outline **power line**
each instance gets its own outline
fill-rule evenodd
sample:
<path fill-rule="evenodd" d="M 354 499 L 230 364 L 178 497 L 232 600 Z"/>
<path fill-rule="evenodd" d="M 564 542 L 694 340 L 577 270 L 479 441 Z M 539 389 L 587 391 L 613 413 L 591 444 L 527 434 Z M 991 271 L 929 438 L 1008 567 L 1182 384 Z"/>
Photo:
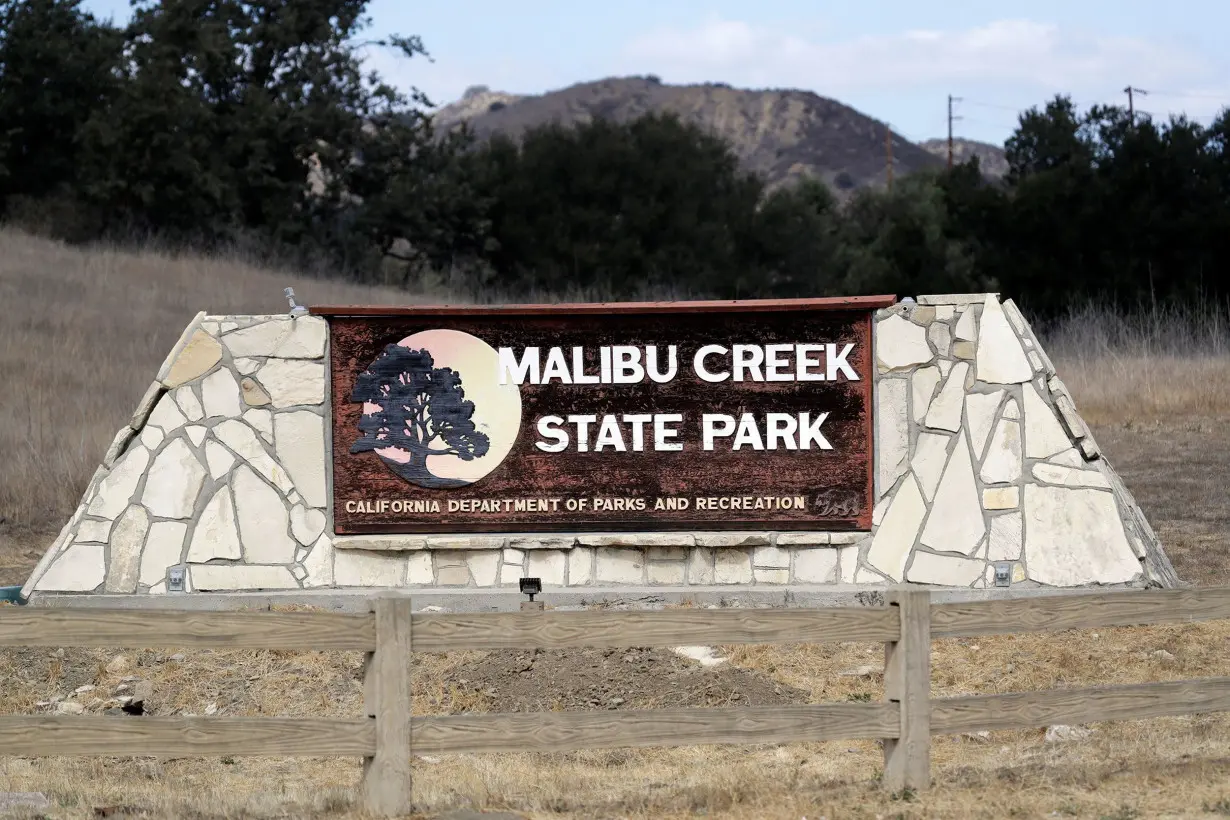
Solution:
<path fill-rule="evenodd" d="M 953 166 L 954 156 L 953 131 L 953 124 L 954 120 L 953 107 L 954 101 L 960 101 L 962 98 L 955 98 L 950 94 L 948 96 L 947 119 L 947 166 L 950 170 Z M 959 116 L 954 119 L 961 119 Z"/>
<path fill-rule="evenodd" d="M 1134 87 L 1129 84 L 1124 90 L 1128 97 L 1128 103 L 1129 119 L 1134 125 L 1135 121 L 1134 94 L 1139 94 L 1143 96 L 1147 96 L 1148 92 Z"/>

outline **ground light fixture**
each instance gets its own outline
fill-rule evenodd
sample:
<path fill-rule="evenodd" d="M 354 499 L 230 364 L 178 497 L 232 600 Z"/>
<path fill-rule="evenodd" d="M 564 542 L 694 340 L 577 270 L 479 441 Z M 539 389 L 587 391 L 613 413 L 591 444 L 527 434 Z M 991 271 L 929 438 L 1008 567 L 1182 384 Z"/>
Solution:
<path fill-rule="evenodd" d="M 528 596 L 530 602 L 534 602 L 534 596 L 542 592 L 542 588 L 541 579 L 537 578 L 521 578 L 519 581 L 520 592 Z"/>

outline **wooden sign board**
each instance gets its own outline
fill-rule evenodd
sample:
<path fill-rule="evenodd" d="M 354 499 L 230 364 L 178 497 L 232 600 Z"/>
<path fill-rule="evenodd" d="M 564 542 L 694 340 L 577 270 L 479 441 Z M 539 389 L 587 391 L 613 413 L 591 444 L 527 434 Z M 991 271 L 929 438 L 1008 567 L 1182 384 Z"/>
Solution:
<path fill-rule="evenodd" d="M 333 509 L 336 533 L 661 531 L 687 529 L 867 530 L 872 513 L 872 310 L 894 303 L 892 296 L 812 300 L 423 308 L 313 307 L 330 322 Z"/>

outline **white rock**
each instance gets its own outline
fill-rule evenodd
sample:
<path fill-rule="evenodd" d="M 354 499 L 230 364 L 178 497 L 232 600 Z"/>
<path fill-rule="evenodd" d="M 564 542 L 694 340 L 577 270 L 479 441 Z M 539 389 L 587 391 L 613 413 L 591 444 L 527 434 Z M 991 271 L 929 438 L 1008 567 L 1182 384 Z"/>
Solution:
<path fill-rule="evenodd" d="M 567 560 L 568 582 L 570 586 L 587 585 L 593 582 L 594 566 L 594 552 L 593 548 L 577 547 L 567 552 Z M 505 550 L 506 560 L 509 550 Z"/>
<path fill-rule="evenodd" d="M 688 646 L 686 647 L 675 647 L 672 651 L 679 655 L 696 661 L 705 667 L 711 667 L 719 665 L 727 661 L 728 659 L 717 654 L 714 648 L 705 646 Z"/>
<path fill-rule="evenodd" d="M 772 546 L 755 547 L 753 554 L 753 563 L 754 567 L 771 568 L 788 568 L 790 564 L 790 554 L 788 550 Z"/>
<path fill-rule="evenodd" d="M 140 582 L 149 586 L 165 580 L 168 567 L 179 564 L 188 525 L 182 522 L 171 522 L 161 521 L 151 523 L 140 562 Z"/>
<path fill-rule="evenodd" d="M 691 547 L 696 543 L 693 534 L 682 532 L 671 532 L 669 533 L 648 533 L 644 534 L 628 533 L 593 535 L 582 535 L 577 538 L 577 544 L 583 546 L 606 547 L 635 547 L 639 548 L 658 547 Z"/>
<path fill-rule="evenodd" d="M 113 525 L 113 521 L 100 521 L 84 520 L 79 523 L 75 538 L 76 543 L 106 543 Z"/>
<path fill-rule="evenodd" d="M 1021 459 L 1022 449 L 1020 423 L 1002 418 L 996 428 L 979 474 L 980 479 L 987 484 L 1013 483 L 1022 475 Z"/>
<path fill-rule="evenodd" d="M 796 549 L 794 563 L 794 582 L 799 583 L 830 583 L 836 580 L 838 564 L 838 550 L 831 547 L 818 547 L 812 548 Z"/>
<path fill-rule="evenodd" d="M 500 563 L 500 551 L 495 551 L 472 552 L 466 556 L 466 563 L 477 587 L 491 587 L 497 585 Z"/>
<path fill-rule="evenodd" d="M 146 425 L 142 430 L 140 434 L 140 440 L 143 445 L 151 451 L 155 451 L 164 438 L 163 432 L 157 427 Z"/>
<path fill-rule="evenodd" d="M 982 507 L 987 510 L 999 510 L 1014 509 L 1019 507 L 1020 488 L 1015 486 L 986 488 L 982 491 Z"/>
<path fill-rule="evenodd" d="M 969 371 L 969 363 L 959 362 L 953 366 L 938 395 L 933 401 L 925 418 L 926 426 L 935 429 L 943 429 L 952 432 L 959 432 L 961 425 L 962 410 L 965 394 L 965 378 Z"/>
<path fill-rule="evenodd" d="M 1088 737 L 1092 734 L 1092 730 L 1085 728 L 1066 725 L 1056 725 L 1047 728 L 1044 737 L 1044 743 L 1053 743 L 1084 739 Z"/>
<path fill-rule="evenodd" d="M 257 371 L 261 366 L 262 362 L 258 360 L 250 358 L 239 358 L 234 361 L 236 370 L 242 375 L 251 375 Z"/>
<path fill-rule="evenodd" d="M 345 550 L 334 552 L 334 571 L 335 585 L 343 587 L 398 587 L 406 584 L 408 560 L 406 555 Z M 428 584 L 432 582 L 430 570 L 430 553 L 419 553 L 414 557 L 426 558 L 428 567 Z"/>
<path fill-rule="evenodd" d="M 714 583 L 719 584 L 748 584 L 753 582 L 754 576 L 752 570 L 751 556 L 747 551 L 737 550 L 719 549 L 715 553 Z"/>
<path fill-rule="evenodd" d="M 939 306 L 936 306 L 936 318 L 938 321 L 947 322 L 953 317 L 955 309 L 954 305 L 943 305 Z"/>
<path fill-rule="evenodd" d="M 1025 436 L 1025 456 L 1034 459 L 1045 459 L 1071 447 L 1071 442 L 1060 424 L 1054 410 L 1043 401 L 1032 384 L 1023 385 Z"/>
<path fill-rule="evenodd" d="M 222 565 L 202 564 L 191 566 L 190 571 L 194 589 L 198 591 L 263 590 L 298 589 L 300 585 L 286 566 L 232 565 Z"/>
<path fill-rule="evenodd" d="M 1017 334 L 1011 326 L 998 300 L 988 294 L 985 301 L 979 327 L 976 357 L 976 373 L 979 380 L 991 384 L 1016 384 L 1028 382 L 1034 376 L 1034 370 L 1027 357 Z"/>
<path fill-rule="evenodd" d="M 1051 457 L 1049 460 L 1051 463 L 1074 468 L 1084 468 L 1085 462 L 1078 450 L 1071 448 L 1059 454 Z"/>
<path fill-rule="evenodd" d="M 927 335 L 928 339 L 935 348 L 940 356 L 948 356 L 951 348 L 951 331 L 947 324 L 937 322 L 930 325 L 927 329 Z"/>
<path fill-rule="evenodd" d="M 200 447 L 205 438 L 207 433 L 206 428 L 198 425 L 193 425 L 185 428 L 185 432 L 189 439 L 195 446 Z"/>
<path fill-rule="evenodd" d="M 516 565 L 506 564 L 501 567 L 500 576 L 500 585 L 513 585 L 518 584 L 520 579 L 525 576 L 523 567 Z M 569 582 L 574 586 L 576 582 Z"/>
<path fill-rule="evenodd" d="M 524 552 L 519 549 L 505 548 L 503 551 L 503 563 L 508 564 L 516 564 L 521 565 L 524 561 Z"/>
<path fill-rule="evenodd" d="M 644 554 L 638 549 L 624 549 L 608 547 L 599 547 L 596 556 L 596 574 L 598 583 L 640 584 L 644 582 Z"/>
<path fill-rule="evenodd" d="M 698 547 L 689 553 L 687 565 L 687 583 L 693 585 L 712 585 L 714 581 L 714 566 L 715 558 L 713 549 L 703 548 Z"/>
<path fill-rule="evenodd" d="M 325 371 L 321 363 L 307 361 L 275 359 L 266 363 L 254 377 L 271 397 L 273 407 L 280 409 L 303 405 L 318 405 L 324 402 Z"/>
<path fill-rule="evenodd" d="M 968 553 L 980 542 L 986 533 L 969 450 L 964 438 L 959 437 L 939 485 L 925 526 L 921 535 L 921 543 L 938 551 Z M 884 570 L 877 562 L 871 562 L 877 567 Z"/>
<path fill-rule="evenodd" d="M 864 567 L 858 567 L 855 571 L 853 583 L 862 585 L 883 584 L 885 579 L 876 573 Z"/>
<path fill-rule="evenodd" d="M 967 587 L 983 576 L 986 565 L 984 561 L 958 557 L 937 555 L 920 551 L 916 552 L 907 574 L 907 580 L 911 582 L 944 586 Z"/>
<path fill-rule="evenodd" d="M 203 380 L 201 387 L 204 408 L 207 418 L 221 417 L 232 418 L 239 417 L 244 410 L 238 383 L 228 368 L 221 368 Z"/>
<path fill-rule="evenodd" d="M 169 443 L 155 459 L 149 470 L 142 501 L 148 510 L 156 517 L 180 519 L 191 518 L 208 471 L 183 439 L 175 439 Z"/>
<path fill-rule="evenodd" d="M 309 505 L 322 508 L 328 504 L 325 476 L 324 418 L 307 410 L 287 413 L 278 413 L 274 419 L 276 450 L 279 459 L 289 472 L 295 487 Z"/>
<path fill-rule="evenodd" d="M 132 505 L 120 517 L 110 537 L 110 550 L 104 590 L 109 593 L 135 593 L 140 573 L 141 552 L 150 526 L 149 517 L 145 509 L 137 505 Z"/>
<path fill-rule="evenodd" d="M 876 460 L 878 468 L 877 485 L 877 495 L 881 497 L 888 493 L 908 467 L 909 451 L 909 417 L 907 406 L 908 382 L 904 379 L 880 379 L 876 386 Z"/>
<path fill-rule="evenodd" d="M 213 431 L 215 436 L 250 467 L 284 493 L 289 492 L 293 487 L 290 473 L 273 459 L 266 450 L 251 427 L 237 419 L 229 419 L 215 426 Z M 313 506 L 323 506 L 323 504 L 313 504 Z"/>
<path fill-rule="evenodd" d="M 257 430 L 266 443 L 270 444 L 274 444 L 274 436 L 273 417 L 271 411 L 260 409 L 250 409 L 244 413 L 242 417 L 244 421 Z"/>
<path fill-rule="evenodd" d="M 302 562 L 307 575 L 303 582 L 305 587 L 313 588 L 330 586 L 334 585 L 333 562 L 333 546 L 329 535 L 322 535 L 317 541 L 307 556 Z"/>
<path fill-rule="evenodd" d="M 919 369 L 911 376 L 912 406 L 912 419 L 917 422 L 922 420 L 930 405 L 941 377 L 939 369 L 933 366 Z"/>
<path fill-rule="evenodd" d="M 225 336 L 224 343 L 235 357 L 272 356 L 284 359 L 314 359 L 323 357 L 326 334 L 326 324 L 323 318 L 311 316 L 277 319 L 232 332 Z"/>
<path fill-rule="evenodd" d="M 232 480 L 238 525 L 246 561 L 255 564 L 288 564 L 293 562 L 296 546 L 289 534 L 289 514 L 285 504 L 278 492 L 246 466 L 240 466 L 233 474 Z"/>
<path fill-rule="evenodd" d="M 180 391 L 177 390 L 171 393 L 165 393 L 160 399 L 145 424 L 160 428 L 168 435 L 187 423 L 187 419 L 180 410 L 174 398 L 175 394 Z"/>
<path fill-rule="evenodd" d="M 855 582 L 855 577 L 858 566 L 859 549 L 856 546 L 838 549 L 838 559 L 840 567 L 840 579 L 842 583 L 851 584 Z"/>
<path fill-rule="evenodd" d="M 789 570 L 785 569 L 771 569 L 753 568 L 753 575 L 754 583 L 759 584 L 789 584 Z"/>
<path fill-rule="evenodd" d="M 946 435 L 922 431 L 919 435 L 911 463 L 911 467 L 924 497 L 929 502 L 934 496 L 948 458 L 947 448 L 953 437 Z"/>
<path fill-rule="evenodd" d="M 292 533 L 301 544 L 308 545 L 313 544 L 323 531 L 326 521 L 324 512 L 320 510 L 306 507 L 300 504 L 292 508 L 290 517 Z"/>
<path fill-rule="evenodd" d="M 544 586 L 561 586 L 565 585 L 566 561 L 566 553 L 562 551 L 550 550 L 535 550 L 528 553 L 527 577 L 539 577 Z"/>
<path fill-rule="evenodd" d="M 1072 487 L 1081 487 L 1111 489 L 1111 484 L 1102 473 L 1094 470 L 1081 470 L 1052 464 L 1038 463 L 1033 466 L 1032 471 L 1033 477 L 1044 483 Z"/>
<path fill-rule="evenodd" d="M 430 536 L 427 540 L 428 548 L 439 551 L 479 550 L 500 549 L 506 544 L 503 536 Z M 526 548 L 531 546 L 521 539 L 513 539 L 519 548 Z"/>
<path fill-rule="evenodd" d="M 766 545 L 770 543 L 770 534 L 766 532 L 720 532 L 716 533 L 695 533 L 695 546 L 715 548 L 721 548 L 750 547 Z"/>
<path fill-rule="evenodd" d="M 964 308 L 959 317 L 955 329 L 954 335 L 957 340 L 970 341 L 974 341 L 977 337 L 977 333 L 976 318 L 972 306 Z"/>
<path fill-rule="evenodd" d="M 235 458 L 227 449 L 217 442 L 211 440 L 205 443 L 205 454 L 211 479 L 218 480 L 227 474 L 235 462 Z"/>
<path fill-rule="evenodd" d="M 409 554 L 406 560 L 406 584 L 412 586 L 432 586 L 435 582 L 431 552 L 416 552 Z"/>
<path fill-rule="evenodd" d="M 183 386 L 176 389 L 173 393 L 173 397 L 179 409 L 188 421 L 201 421 L 204 417 L 204 410 L 193 389 L 189 386 Z"/>
<path fill-rule="evenodd" d="M 650 585 L 664 585 L 679 586 L 685 584 L 686 566 L 682 560 L 672 562 L 651 562 L 647 564 L 647 580 Z"/>
<path fill-rule="evenodd" d="M 780 547 L 803 546 L 813 546 L 828 545 L 833 543 L 832 539 L 834 534 L 826 532 L 815 532 L 779 533 L 776 538 L 776 545 Z"/>
<path fill-rule="evenodd" d="M 986 447 L 987 438 L 993 426 L 996 412 L 1004 395 L 1004 390 L 997 390 L 991 393 L 969 393 L 965 397 L 966 422 L 970 439 L 971 451 L 975 459 L 981 459 Z"/>
<path fill-rule="evenodd" d="M 903 318 L 899 315 L 894 314 L 876 324 L 875 351 L 878 364 L 884 370 L 894 370 L 908 368 L 928 363 L 934 358 L 934 354 L 928 344 L 925 329 Z"/>
<path fill-rule="evenodd" d="M 1027 485 L 1025 489 L 1025 555 L 1031 579 L 1046 585 L 1062 587 L 1095 583 L 1110 584 L 1130 582 L 1142 569 L 1127 540 L 1113 495 L 1102 491 L 1087 489 L 1070 489 Z"/>
<path fill-rule="evenodd" d="M 341 550 L 352 549 L 370 551 L 400 551 L 423 550 L 428 549 L 428 541 L 426 537 L 396 534 L 398 535 L 372 535 L 338 536 L 334 538 L 334 547 Z"/>
<path fill-rule="evenodd" d="M 866 561 L 898 582 L 902 579 L 908 557 L 913 547 L 927 510 L 917 483 L 912 475 L 907 477 L 891 501 L 886 514 L 873 537 Z"/>
<path fill-rule="evenodd" d="M 89 515 L 113 520 L 126 508 L 132 497 L 149 461 L 149 451 L 142 446 L 137 445 L 121 458 L 99 485 L 95 497 L 89 504 L 87 511 Z"/>
<path fill-rule="evenodd" d="M 1021 556 L 1023 537 L 1023 519 L 1020 511 L 992 517 L 990 521 L 990 527 L 988 561 L 998 561 L 1019 560 Z"/>
<path fill-rule="evenodd" d="M 649 561 L 680 561 L 686 558 L 688 548 L 682 547 L 651 547 L 647 549 L 646 559 Z"/>
<path fill-rule="evenodd" d="M 937 367 L 939 368 L 941 379 L 945 378 L 949 373 L 953 364 L 952 360 L 944 359 L 937 362 Z"/>
<path fill-rule="evenodd" d="M 74 544 L 57 558 L 38 581 L 34 588 L 38 591 L 74 592 L 91 592 L 103 583 L 106 572 L 104 546 L 91 544 Z"/>
<path fill-rule="evenodd" d="M 207 504 L 194 528 L 186 560 L 191 563 L 204 563 L 216 558 L 235 560 L 242 558 L 242 549 L 237 527 L 237 523 L 230 490 L 228 486 L 221 486 Z"/>

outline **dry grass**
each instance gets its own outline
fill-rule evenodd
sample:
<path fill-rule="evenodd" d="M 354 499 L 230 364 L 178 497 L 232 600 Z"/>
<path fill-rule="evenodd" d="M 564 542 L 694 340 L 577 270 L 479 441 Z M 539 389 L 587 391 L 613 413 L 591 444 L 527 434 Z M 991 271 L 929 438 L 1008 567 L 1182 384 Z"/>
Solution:
<path fill-rule="evenodd" d="M 882 794 L 875 781 L 882 762 L 877 744 L 867 742 L 586 752 L 563 755 L 468 755 L 416 761 L 415 801 L 431 813 L 458 806 L 513 810 L 535 817 L 739 818 L 898 817 L 1230 817 L 1230 716 L 1202 716 L 1100 725 L 1087 740 L 1044 744 L 1041 731 L 1000 733 L 988 738 L 936 738 L 933 752 L 936 787 L 924 796 Z M 303 301 L 405 302 L 403 295 L 258 270 L 244 264 L 102 250 L 87 253 L 0 229 L 0 518 L 0 584 L 22 582 L 53 528 L 68 515 L 106 446 L 186 322 L 198 311 L 275 312 L 285 309 L 280 289 L 292 284 Z M 1230 376 L 1223 330 L 1212 322 L 1129 326 L 1089 316 L 1047 332 L 1046 344 L 1102 445 L 1152 519 L 1182 577 L 1204 584 L 1230 584 L 1230 516 L 1222 476 L 1230 466 L 1230 436 L 1224 431 Z M 183 759 L 0 759 L 0 791 L 43 791 L 55 802 L 48 817 L 91 817 L 96 806 L 130 806 L 156 817 L 362 817 L 354 802 L 360 767 L 355 760 Z M 196 652 L 177 663 L 150 652 L 132 653 L 128 670 L 108 672 L 106 651 L 0 651 L 0 713 L 34 713 L 37 701 L 88 683 L 107 693 L 128 673 L 154 682 L 159 714 L 202 714 L 211 703 L 226 715 L 355 715 L 359 708 L 357 655 L 283 652 Z M 937 642 L 932 687 L 941 696 L 1227 675 L 1230 623 Z M 883 662 L 879 646 L 727 647 L 731 662 L 803 689 L 814 702 L 880 698 L 880 676 L 845 676 L 842 672 Z M 494 705 L 462 683 L 457 671 L 465 655 L 420 658 L 415 675 L 416 713 L 483 712 Z"/>

